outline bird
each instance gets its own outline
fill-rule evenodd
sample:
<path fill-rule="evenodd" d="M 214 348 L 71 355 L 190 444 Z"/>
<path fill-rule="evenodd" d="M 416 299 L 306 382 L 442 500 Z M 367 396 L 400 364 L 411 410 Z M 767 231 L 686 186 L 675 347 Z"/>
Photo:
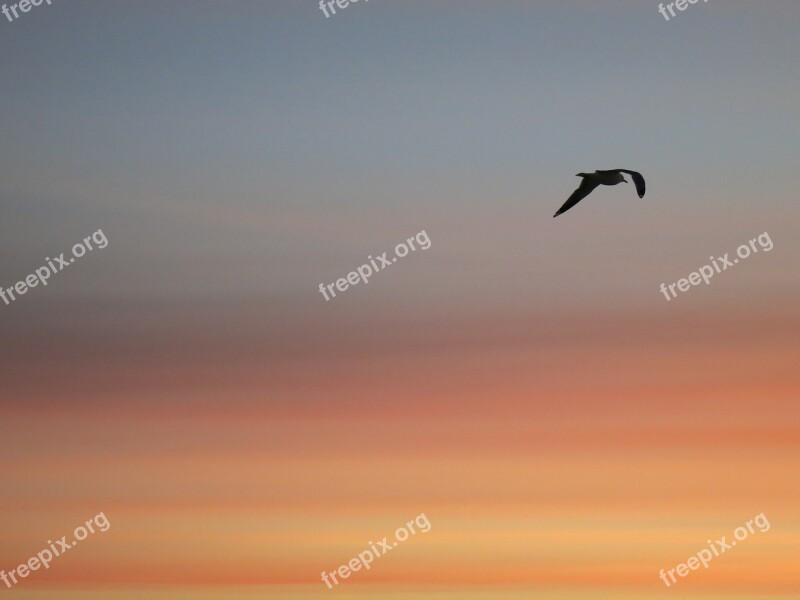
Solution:
<path fill-rule="evenodd" d="M 623 169 L 616 169 L 612 170 L 597 170 L 593 173 L 579 173 L 575 176 L 583 177 L 579 186 L 553 216 L 556 217 L 570 209 L 587 196 L 599 185 L 605 185 L 612 186 L 621 183 L 629 183 L 622 174 L 625 173 L 631 176 L 635 185 L 639 198 L 643 198 L 645 194 L 645 181 L 643 177 L 639 172 Z"/>

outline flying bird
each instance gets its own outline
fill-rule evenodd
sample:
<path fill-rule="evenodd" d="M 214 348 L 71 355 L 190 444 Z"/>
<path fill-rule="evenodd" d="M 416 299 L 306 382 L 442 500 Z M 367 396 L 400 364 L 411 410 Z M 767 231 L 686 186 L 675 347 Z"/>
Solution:
<path fill-rule="evenodd" d="M 575 175 L 583 178 L 579 186 L 572 194 L 569 198 L 553 216 L 556 217 L 570 209 L 587 196 L 599 185 L 605 185 L 612 186 L 621 183 L 628 183 L 622 173 L 630 174 L 635 184 L 638 195 L 641 199 L 645 194 L 645 181 L 642 175 L 635 171 L 620 169 L 614 170 L 598 170 L 593 173 L 579 173 Z"/>

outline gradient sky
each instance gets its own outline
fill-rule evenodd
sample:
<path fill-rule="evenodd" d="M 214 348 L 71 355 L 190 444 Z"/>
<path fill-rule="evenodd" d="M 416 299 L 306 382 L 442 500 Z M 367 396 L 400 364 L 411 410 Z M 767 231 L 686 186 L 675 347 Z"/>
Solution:
<path fill-rule="evenodd" d="M 123 2 L 52 0 L 10 24 L 0 15 L 0 286 L 9 287 L 101 227 L 110 242 L 0 311 L 0 569 L 9 570 L 102 510 L 113 525 L 13 589 L 21 600 L 239 600 L 244 598 L 438 600 L 627 600 L 660 597 L 790 600 L 800 596 L 800 370 L 798 143 L 800 136 L 800 4 L 793 0 L 700 2 L 666 23 L 651 0 L 507 2 L 363 0 L 326 19 L 314 0 Z M 330 592 L 319 579 L 330 571 L 423 511 L 433 526 Z M 773 526 L 667 590 L 657 576 L 763 511 Z M 328 303 L 316 290 L 423 229 L 433 243 Z M 643 171 L 649 191 L 641 201 L 630 187 L 601 189 L 561 218 L 551 218 L 577 184 L 576 172 L 618 167 Z M 775 244 L 669 303 L 658 290 L 766 231 Z"/>

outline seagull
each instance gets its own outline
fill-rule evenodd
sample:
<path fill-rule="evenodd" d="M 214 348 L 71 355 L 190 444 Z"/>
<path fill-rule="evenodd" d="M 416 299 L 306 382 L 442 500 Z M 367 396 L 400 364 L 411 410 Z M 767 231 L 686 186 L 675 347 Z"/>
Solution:
<path fill-rule="evenodd" d="M 593 173 L 579 173 L 575 175 L 583 178 L 579 186 L 572 194 L 569 198 L 553 216 L 556 217 L 570 209 L 587 196 L 597 187 L 600 185 L 612 186 L 621 183 L 628 183 L 622 174 L 623 173 L 629 174 L 634 181 L 639 198 L 643 198 L 645 194 L 645 181 L 642 175 L 638 172 L 624 169 L 616 169 L 614 170 L 597 170 Z"/>

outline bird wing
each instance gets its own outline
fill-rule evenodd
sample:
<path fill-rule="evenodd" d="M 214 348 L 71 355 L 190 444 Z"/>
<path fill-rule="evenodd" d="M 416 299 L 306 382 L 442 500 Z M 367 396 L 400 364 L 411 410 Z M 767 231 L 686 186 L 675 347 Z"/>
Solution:
<path fill-rule="evenodd" d="M 584 178 L 579 186 L 555 214 L 554 217 L 556 217 L 570 209 L 591 193 L 599 184 L 587 178 Z"/>
<path fill-rule="evenodd" d="M 616 169 L 617 172 L 629 174 L 632 178 L 635 184 L 636 189 L 639 197 L 642 198 L 644 197 L 646 189 L 645 181 L 642 175 L 638 172 L 629 170 L 621 169 Z"/>

